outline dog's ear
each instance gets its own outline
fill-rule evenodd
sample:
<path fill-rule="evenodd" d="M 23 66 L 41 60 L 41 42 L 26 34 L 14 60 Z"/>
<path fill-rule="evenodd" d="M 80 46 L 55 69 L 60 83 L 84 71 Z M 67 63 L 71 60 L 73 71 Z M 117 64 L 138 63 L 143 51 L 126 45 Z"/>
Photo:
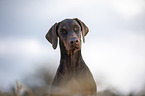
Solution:
<path fill-rule="evenodd" d="M 56 49 L 58 40 L 57 33 L 57 25 L 59 24 L 55 23 L 49 30 L 45 37 L 46 37 L 47 40 L 51 43 L 53 48 Z"/>
<path fill-rule="evenodd" d="M 81 27 L 82 34 L 83 38 L 83 42 L 85 43 L 85 37 L 87 34 L 89 30 L 87 26 L 80 20 L 78 18 L 74 18 L 74 20 L 76 20 L 79 24 Z"/>

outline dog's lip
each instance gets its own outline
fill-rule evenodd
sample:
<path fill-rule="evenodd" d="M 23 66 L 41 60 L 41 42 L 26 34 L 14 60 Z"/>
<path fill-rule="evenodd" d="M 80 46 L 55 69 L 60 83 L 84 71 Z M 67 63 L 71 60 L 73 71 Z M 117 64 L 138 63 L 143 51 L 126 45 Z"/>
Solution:
<path fill-rule="evenodd" d="M 81 48 L 78 46 L 70 46 L 69 50 L 71 51 L 72 50 L 77 50 Z"/>
<path fill-rule="evenodd" d="M 75 49 L 79 49 L 79 47 L 75 47 Z"/>
<path fill-rule="evenodd" d="M 71 49 L 79 49 L 81 47 L 77 46 L 70 46 Z"/>

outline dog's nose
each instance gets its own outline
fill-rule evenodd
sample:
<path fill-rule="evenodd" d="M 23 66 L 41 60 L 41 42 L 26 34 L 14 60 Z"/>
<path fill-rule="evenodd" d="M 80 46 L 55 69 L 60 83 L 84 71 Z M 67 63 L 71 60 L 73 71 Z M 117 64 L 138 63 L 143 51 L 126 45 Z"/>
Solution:
<path fill-rule="evenodd" d="M 79 44 L 80 40 L 78 38 L 74 37 L 75 38 L 71 38 L 69 41 L 70 45 L 75 45 Z"/>

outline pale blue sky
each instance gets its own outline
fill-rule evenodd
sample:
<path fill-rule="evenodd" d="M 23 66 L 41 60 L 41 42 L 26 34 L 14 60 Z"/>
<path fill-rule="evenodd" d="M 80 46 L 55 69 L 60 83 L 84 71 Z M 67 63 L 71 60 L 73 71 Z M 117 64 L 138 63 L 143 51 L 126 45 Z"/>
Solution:
<path fill-rule="evenodd" d="M 50 43 L 49 44 L 45 38 L 45 35 L 50 27 L 56 22 L 58 22 L 66 18 L 74 18 L 76 17 L 80 19 L 88 26 L 90 30 L 86 38 L 86 43 L 82 45 L 82 54 L 85 61 L 88 66 L 91 70 L 97 83 L 103 81 L 103 85 L 98 85 L 98 90 L 102 90 L 111 86 L 121 91 L 121 92 L 128 93 L 132 91 L 139 91 L 145 84 L 145 32 L 145 0 L 40 0 L 12 0 L 14 1 L 6 0 L 1 0 L 0 3 L 0 78 L 0 89 L 3 90 L 7 89 L 9 86 L 14 84 L 16 80 L 20 80 L 26 74 L 33 73 L 37 67 L 46 66 L 56 70 L 59 63 L 59 47 L 54 51 Z M 41 64 L 41 62 L 50 62 L 54 62 L 54 65 Z"/>

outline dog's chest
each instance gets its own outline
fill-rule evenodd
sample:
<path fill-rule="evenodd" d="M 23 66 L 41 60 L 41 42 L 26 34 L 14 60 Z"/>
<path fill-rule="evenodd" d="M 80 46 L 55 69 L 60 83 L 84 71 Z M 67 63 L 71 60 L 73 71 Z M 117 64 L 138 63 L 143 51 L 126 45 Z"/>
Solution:
<path fill-rule="evenodd" d="M 63 86 L 65 90 L 66 93 L 78 93 L 82 90 L 82 86 L 79 81 L 75 78 L 71 78 L 70 80 L 66 81 L 65 81 Z"/>

